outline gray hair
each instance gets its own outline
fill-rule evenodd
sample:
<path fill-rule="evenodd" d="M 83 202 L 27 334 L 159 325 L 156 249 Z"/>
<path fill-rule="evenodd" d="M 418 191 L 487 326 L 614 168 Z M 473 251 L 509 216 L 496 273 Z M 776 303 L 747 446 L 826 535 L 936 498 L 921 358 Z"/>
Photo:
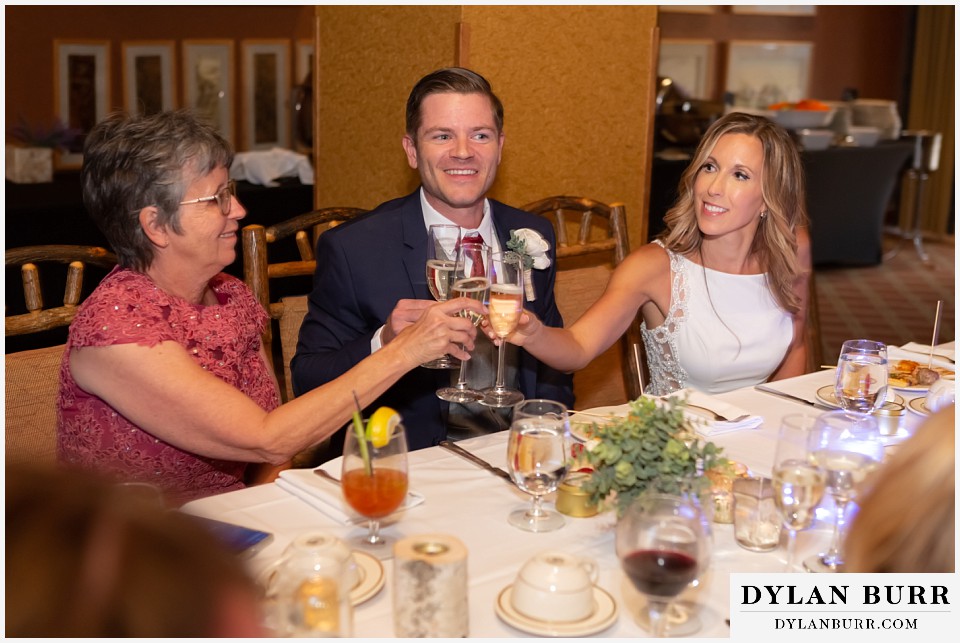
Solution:
<path fill-rule="evenodd" d="M 116 255 L 120 266 L 145 271 L 154 259 L 154 248 L 139 222 L 139 213 L 144 207 L 155 206 L 159 212 L 159 223 L 181 234 L 179 217 L 180 205 L 189 183 L 219 167 L 230 167 L 234 154 L 230 144 L 212 127 L 187 110 L 177 110 L 141 117 L 115 112 L 96 125 L 86 137 L 81 178 L 84 204 L 91 217 L 105 236 Z"/>

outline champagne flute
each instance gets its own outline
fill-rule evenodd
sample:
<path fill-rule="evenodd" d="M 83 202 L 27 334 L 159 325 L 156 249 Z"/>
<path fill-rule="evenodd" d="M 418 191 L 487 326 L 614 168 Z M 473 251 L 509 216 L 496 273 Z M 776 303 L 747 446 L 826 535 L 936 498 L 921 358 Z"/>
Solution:
<path fill-rule="evenodd" d="M 490 284 L 488 320 L 494 332 L 501 341 L 498 350 L 498 364 L 495 385 L 479 391 L 484 395 L 478 402 L 486 406 L 498 408 L 515 406 L 525 398 L 519 390 L 505 386 L 504 366 L 506 342 L 505 338 L 516 329 L 523 307 L 523 271 L 522 260 L 518 254 L 511 251 L 493 254 L 491 259 Z"/>
<path fill-rule="evenodd" d="M 843 409 L 860 413 L 870 413 L 882 406 L 887 396 L 888 384 L 887 349 L 884 343 L 862 339 L 844 341 L 842 346 L 836 373 L 835 393 L 839 404 Z"/>
<path fill-rule="evenodd" d="M 667 628 L 667 614 L 677 597 L 689 585 L 697 580 L 706 567 L 709 556 L 710 540 L 700 508 L 689 497 L 648 491 L 639 495 L 616 523 L 616 551 L 622 568 L 637 590 L 647 597 L 648 618 L 652 635 L 661 638 L 665 636 Z"/>
<path fill-rule="evenodd" d="M 563 404 L 548 400 L 537 399 L 523 401 L 515 407 L 508 440 L 508 469 L 518 487 L 523 491 L 533 496 L 531 506 L 513 511 L 507 518 L 510 524 L 526 531 L 541 532 L 556 530 L 564 525 L 565 521 L 559 513 L 542 509 L 542 496 L 555 491 L 567 472 L 570 463 L 571 441 L 567 408 Z"/>
<path fill-rule="evenodd" d="M 786 564 L 785 572 L 793 571 L 796 536 L 798 530 L 810 528 L 814 520 L 816 508 L 822 499 L 825 489 L 825 473 L 809 460 L 807 446 L 815 421 L 814 416 L 803 414 L 789 414 L 783 418 L 778 437 L 772 473 L 774 499 L 788 533 Z"/>
<path fill-rule="evenodd" d="M 482 302 L 486 300 L 490 284 L 489 273 L 491 265 L 491 248 L 485 244 L 468 242 L 461 243 L 458 250 L 451 297 L 468 297 Z M 481 393 L 470 388 L 467 384 L 467 368 L 468 360 L 462 360 L 456 385 L 439 389 L 436 394 L 439 398 L 452 403 L 465 404 L 478 401 L 483 397 Z M 475 325 L 479 325 L 484 316 L 467 311 L 461 311 L 460 315 L 471 317 Z"/>
<path fill-rule="evenodd" d="M 824 471 L 827 489 L 834 500 L 835 514 L 832 542 L 828 552 L 807 558 L 803 565 L 810 572 L 832 572 L 840 570 L 843 564 L 840 548 L 845 525 L 846 508 L 857 496 L 858 488 L 872 471 L 878 467 L 883 457 L 883 445 L 880 441 L 877 421 L 869 415 L 847 411 L 835 411 L 825 413 L 817 418 L 811 430 L 807 445 L 809 461 Z"/>
<path fill-rule="evenodd" d="M 345 501 L 356 512 L 368 519 L 368 533 L 351 544 L 356 548 L 369 553 L 380 559 L 390 558 L 391 552 L 388 540 L 380 534 L 380 520 L 388 516 L 402 504 L 408 491 L 407 441 L 403 424 L 396 422 L 387 428 L 386 443 L 364 437 L 362 441 L 350 425 L 346 431 L 342 463 L 341 484 Z"/>
<path fill-rule="evenodd" d="M 429 226 L 427 246 L 426 279 L 428 288 L 432 296 L 438 301 L 447 301 L 453 281 L 453 275 L 455 270 L 457 249 L 460 242 L 461 229 L 458 225 L 446 224 L 435 224 Z M 444 356 L 420 365 L 426 368 L 437 369 L 454 369 L 457 365 L 457 361 L 449 355 Z"/>

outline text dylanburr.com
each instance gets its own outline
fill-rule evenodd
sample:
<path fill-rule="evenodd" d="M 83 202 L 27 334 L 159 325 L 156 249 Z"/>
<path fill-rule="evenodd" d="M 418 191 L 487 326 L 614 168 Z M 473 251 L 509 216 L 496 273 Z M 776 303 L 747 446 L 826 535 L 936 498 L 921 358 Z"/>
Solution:
<path fill-rule="evenodd" d="M 930 642 L 955 639 L 960 632 L 960 585 L 956 574 L 836 574 L 788 573 L 730 574 L 730 635 L 734 640 L 756 640 L 759 636 L 774 637 L 766 640 L 801 639 L 806 641 L 823 640 L 864 641 L 890 640 Z"/>

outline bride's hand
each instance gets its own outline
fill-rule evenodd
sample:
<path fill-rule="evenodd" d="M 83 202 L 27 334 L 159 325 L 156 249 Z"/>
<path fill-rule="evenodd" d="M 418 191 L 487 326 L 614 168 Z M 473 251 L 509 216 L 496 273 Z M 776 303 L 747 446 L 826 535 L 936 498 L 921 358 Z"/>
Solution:
<path fill-rule="evenodd" d="M 542 328 L 543 324 L 536 315 L 527 310 L 523 310 L 520 316 L 518 326 L 514 332 L 507 336 L 506 341 L 521 347 Z M 495 346 L 499 346 L 501 340 L 493 331 L 488 319 L 485 317 L 481 325 L 483 332 L 488 336 Z"/>

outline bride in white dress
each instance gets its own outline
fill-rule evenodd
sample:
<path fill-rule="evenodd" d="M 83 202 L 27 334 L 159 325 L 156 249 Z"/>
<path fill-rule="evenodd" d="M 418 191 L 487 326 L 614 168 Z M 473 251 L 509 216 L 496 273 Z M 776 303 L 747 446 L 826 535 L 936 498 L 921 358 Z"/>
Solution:
<path fill-rule="evenodd" d="M 604 293 L 582 317 L 565 329 L 547 327 L 526 311 L 516 332 L 507 339 L 556 369 L 578 371 L 618 340 L 640 310 L 650 378 L 645 392 L 659 396 L 688 386 L 711 394 L 804 373 L 806 358 L 804 335 L 808 281 L 811 268 L 803 173 L 798 151 L 786 131 L 765 118 L 734 112 L 716 121 L 705 134 L 680 182 L 680 197 L 665 217 L 666 231 L 656 240 L 632 252 L 616 269 Z"/>

